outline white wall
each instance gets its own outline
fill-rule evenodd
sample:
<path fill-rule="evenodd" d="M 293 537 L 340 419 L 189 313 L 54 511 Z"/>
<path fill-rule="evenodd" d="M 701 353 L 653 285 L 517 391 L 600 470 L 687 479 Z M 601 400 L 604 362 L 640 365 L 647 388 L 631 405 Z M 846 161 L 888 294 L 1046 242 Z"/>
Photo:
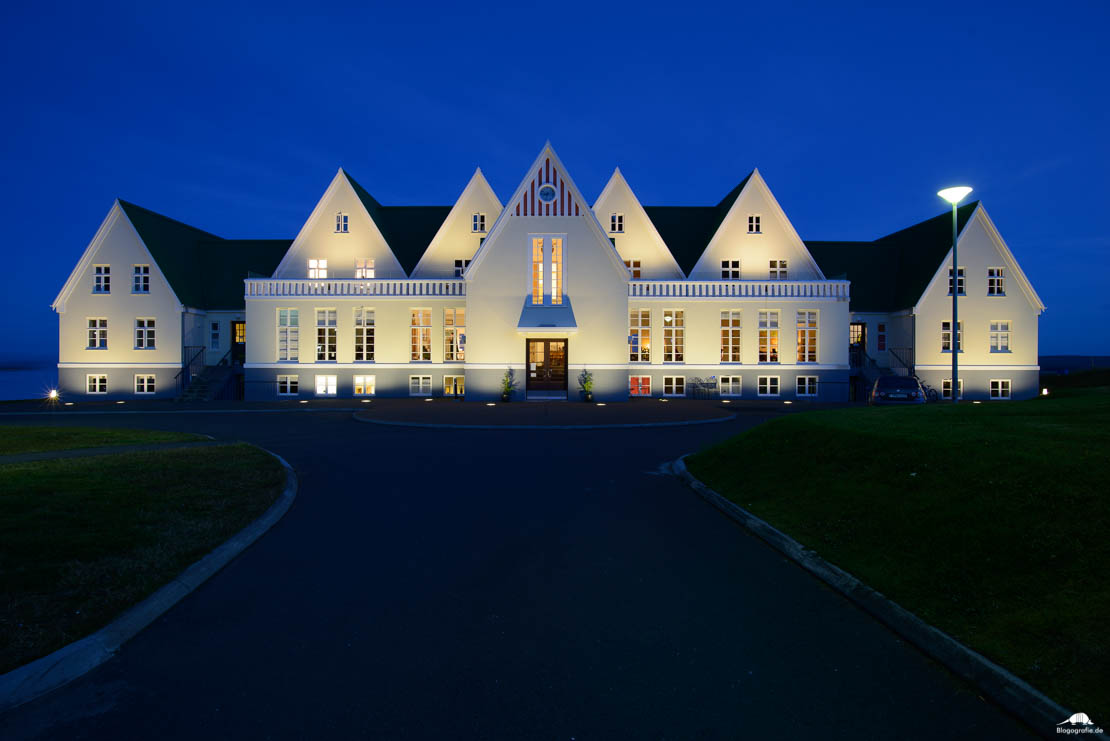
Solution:
<path fill-rule="evenodd" d="M 593 210 L 601 226 L 613 240 L 622 261 L 639 260 L 641 268 L 640 280 L 671 280 L 684 278 L 682 272 L 633 192 L 618 169 L 613 175 L 594 205 Z M 610 231 L 612 213 L 622 213 L 624 217 L 624 231 L 620 233 Z"/>
<path fill-rule="evenodd" d="M 413 272 L 412 278 L 455 278 L 455 260 L 468 260 L 472 259 L 481 241 L 488 233 L 501 213 L 502 207 L 479 169 L 466 186 Z M 473 213 L 484 213 L 486 217 L 486 231 L 473 232 Z"/>

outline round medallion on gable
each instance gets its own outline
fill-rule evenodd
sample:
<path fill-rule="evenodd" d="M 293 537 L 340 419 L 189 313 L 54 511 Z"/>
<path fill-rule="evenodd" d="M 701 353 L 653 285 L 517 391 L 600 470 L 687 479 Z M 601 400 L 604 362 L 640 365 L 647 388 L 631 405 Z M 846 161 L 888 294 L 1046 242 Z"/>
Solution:
<path fill-rule="evenodd" d="M 556 198 L 557 192 L 555 188 L 552 184 L 543 184 L 538 191 L 538 196 L 541 201 L 545 203 L 552 203 Z"/>

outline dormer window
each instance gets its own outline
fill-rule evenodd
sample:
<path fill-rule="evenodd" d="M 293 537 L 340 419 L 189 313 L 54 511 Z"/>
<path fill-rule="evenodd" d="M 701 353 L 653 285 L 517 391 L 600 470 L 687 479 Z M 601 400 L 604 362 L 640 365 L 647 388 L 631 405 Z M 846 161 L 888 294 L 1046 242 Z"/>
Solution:
<path fill-rule="evenodd" d="M 612 213 L 610 216 L 610 232 L 615 233 L 623 233 L 624 219 L 624 213 Z"/>
<path fill-rule="evenodd" d="M 769 260 L 769 280 L 787 280 L 787 260 Z"/>
<path fill-rule="evenodd" d="M 462 277 L 466 269 L 472 261 L 468 259 L 456 259 L 454 262 L 454 276 L 457 278 Z"/>
<path fill-rule="evenodd" d="M 110 293 L 110 265 L 94 265 L 94 280 L 93 293 L 105 294 Z"/>
<path fill-rule="evenodd" d="M 721 260 L 721 280 L 741 280 L 740 265 L 740 260 Z"/>
<path fill-rule="evenodd" d="M 308 279 L 327 279 L 327 259 L 308 259 Z"/>
<path fill-rule="evenodd" d="M 335 229 L 336 233 L 348 233 L 349 229 L 348 215 L 339 211 L 336 215 L 336 227 Z"/>
<path fill-rule="evenodd" d="M 477 212 L 472 215 L 472 232 L 478 233 L 482 233 L 486 232 L 486 214 Z"/>
<path fill-rule="evenodd" d="M 375 278 L 375 265 L 373 259 L 365 258 L 357 258 L 355 274 L 356 279 L 371 279 Z M 324 267 L 326 268 L 326 263 Z"/>
<path fill-rule="evenodd" d="M 748 217 L 748 234 L 756 234 L 761 233 L 761 216 L 758 214 L 750 214 Z"/>

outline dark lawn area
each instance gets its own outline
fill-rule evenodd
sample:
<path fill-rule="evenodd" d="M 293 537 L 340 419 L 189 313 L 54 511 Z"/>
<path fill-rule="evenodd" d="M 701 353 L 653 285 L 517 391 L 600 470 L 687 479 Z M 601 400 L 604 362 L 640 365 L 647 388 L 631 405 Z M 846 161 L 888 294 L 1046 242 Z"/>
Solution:
<path fill-rule="evenodd" d="M 688 458 L 689 470 L 704 482 L 928 621 L 1016 673 L 1060 703 L 1102 718 L 1110 709 L 1110 506 L 1110 388 L 1067 389 L 1031 401 L 891 408 L 859 408 L 802 413 L 776 419 Z"/>
<path fill-rule="evenodd" d="M 203 440 L 202 436 L 185 433 L 144 430 L 108 429 L 85 427 L 13 426 L 0 426 L 0 455 L 9 455 L 81 448 L 127 445 L 143 445 L 157 443 Z"/>
<path fill-rule="evenodd" d="M 140 601 L 263 513 L 277 499 L 285 484 L 285 471 L 273 457 L 250 445 L 234 444 L 207 448 L 140 452 L 0 465 L 0 672 L 7 671 L 53 651 L 106 625 L 126 608 Z"/>

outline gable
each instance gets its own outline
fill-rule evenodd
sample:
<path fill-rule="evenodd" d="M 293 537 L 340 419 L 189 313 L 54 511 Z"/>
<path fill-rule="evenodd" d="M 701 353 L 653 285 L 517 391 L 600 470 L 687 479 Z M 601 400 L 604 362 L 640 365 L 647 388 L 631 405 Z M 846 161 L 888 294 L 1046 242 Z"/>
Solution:
<path fill-rule="evenodd" d="M 138 234 L 184 306 L 199 308 L 204 308 L 205 284 L 207 277 L 195 258 L 194 249 L 199 240 L 222 241 L 220 237 L 128 202 L 120 200 L 120 204 Z"/>
<path fill-rule="evenodd" d="M 685 275 L 653 223 L 618 168 L 613 174 L 594 205 L 593 212 L 604 230 L 611 226 L 610 217 L 612 213 L 620 213 L 623 217 L 623 232 L 609 234 L 622 261 L 634 260 L 639 262 L 641 280 L 682 279 Z"/>
<path fill-rule="evenodd" d="M 477 169 L 452 207 L 441 207 L 446 212 L 433 233 L 420 247 L 421 254 L 411 267 L 402 256 L 402 263 L 414 278 L 451 278 L 455 276 L 455 260 L 471 260 L 494 222 L 502 212 L 502 206 L 480 170 Z M 486 231 L 473 232 L 473 213 L 483 213 L 486 217 Z"/>

